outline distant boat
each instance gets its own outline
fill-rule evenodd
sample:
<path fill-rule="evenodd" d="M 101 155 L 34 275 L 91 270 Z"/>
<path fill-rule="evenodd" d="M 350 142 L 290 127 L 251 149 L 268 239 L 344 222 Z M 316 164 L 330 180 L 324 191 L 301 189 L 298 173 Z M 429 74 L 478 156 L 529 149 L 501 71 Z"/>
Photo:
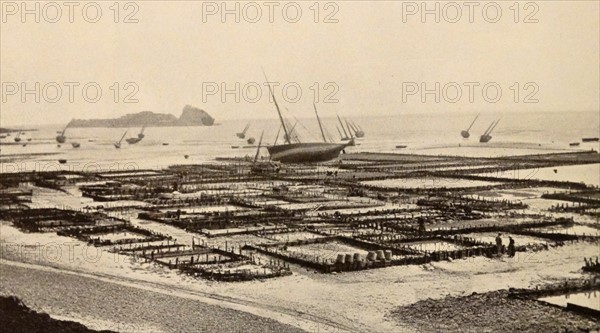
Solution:
<path fill-rule="evenodd" d="M 480 143 L 485 143 L 489 142 L 492 138 L 491 134 L 492 132 L 498 124 L 500 120 L 501 119 L 499 119 L 491 124 L 488 128 L 480 138 Z"/>
<path fill-rule="evenodd" d="M 581 144 L 578 142 L 574 142 L 569 144 L 571 146 L 578 146 Z"/>
<path fill-rule="evenodd" d="M 67 161 L 66 159 L 60 159 L 58 160 L 60 164 L 64 164 L 68 162 Z"/>
<path fill-rule="evenodd" d="M 165 143 L 167 142 L 161 144 L 164 146 L 168 146 L 169 144 L 170 143 Z"/>
<path fill-rule="evenodd" d="M 184 158 L 187 159 L 189 158 L 189 155 L 184 155 Z"/>
<path fill-rule="evenodd" d="M 396 145 L 396 148 L 399 149 L 407 148 L 407 145 Z"/>
<path fill-rule="evenodd" d="M 80 147 L 80 143 L 74 142 L 72 142 L 72 147 L 74 148 L 78 148 Z"/>
<path fill-rule="evenodd" d="M 589 138 L 582 138 L 582 142 L 596 142 L 600 141 L 600 138 L 596 137 L 591 138 L 591 137 Z"/>
<path fill-rule="evenodd" d="M 139 134 L 138 132 L 138 137 L 140 140 L 144 138 L 145 136 L 144 131 L 146 127 L 147 126 L 143 126 L 140 132 Z"/>
<path fill-rule="evenodd" d="M 66 138 L 65 133 L 68 127 L 68 123 L 67 125 L 60 134 L 56 137 L 56 141 L 61 144 L 66 142 Z"/>
<path fill-rule="evenodd" d="M 115 148 L 119 149 L 121 148 L 121 144 L 123 140 L 127 133 L 127 130 L 126 130 L 119 141 L 114 143 Z"/>
<path fill-rule="evenodd" d="M 25 143 L 21 146 L 26 147 L 27 145 L 27 143 Z"/>
<path fill-rule="evenodd" d="M 247 143 L 250 144 L 254 144 L 255 142 L 255 138 L 251 137 L 249 139 L 248 137 Z"/>
<path fill-rule="evenodd" d="M 285 144 L 269 146 L 267 149 L 272 160 L 284 163 L 300 163 L 323 162 L 337 158 L 339 155 L 349 144 L 345 144 L 327 143 L 324 134 L 322 139 L 326 142 L 300 143 L 291 143 L 289 133 L 282 115 L 270 85 L 269 90 L 273 99 L 285 136 L 286 140 Z M 320 125 L 320 120 L 317 113 L 317 120 Z M 267 80 L 265 76 L 266 82 L 270 82 Z M 315 106 L 315 113 L 317 112 Z"/>
<path fill-rule="evenodd" d="M 136 144 L 142 140 L 141 138 L 137 137 L 133 137 L 131 138 L 127 138 L 125 141 L 129 144 Z"/>
<path fill-rule="evenodd" d="M 479 114 L 478 114 L 467 129 L 462 131 L 461 132 L 461 136 L 464 138 L 468 138 L 470 137 L 470 133 L 469 132 L 472 127 L 478 118 L 479 116 Z"/>
<path fill-rule="evenodd" d="M 237 137 L 241 139 L 244 139 L 247 131 L 249 129 L 250 123 L 247 123 L 247 124 L 243 130 L 242 132 L 236 134 Z"/>
<path fill-rule="evenodd" d="M 17 143 L 21 141 L 20 134 L 21 136 L 21 132 L 18 132 L 16 136 L 14 137 L 14 141 L 17 142 Z"/>
<path fill-rule="evenodd" d="M 32 138 L 28 138 L 27 140 L 28 142 L 32 141 Z"/>
<path fill-rule="evenodd" d="M 239 146 L 234 146 L 236 145 L 230 147 L 233 149 L 237 149 L 241 147 Z"/>

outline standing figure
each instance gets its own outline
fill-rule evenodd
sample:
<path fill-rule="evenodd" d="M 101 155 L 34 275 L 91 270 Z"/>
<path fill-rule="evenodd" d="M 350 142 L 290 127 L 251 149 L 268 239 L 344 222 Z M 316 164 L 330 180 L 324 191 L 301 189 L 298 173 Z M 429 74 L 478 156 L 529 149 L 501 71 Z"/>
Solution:
<path fill-rule="evenodd" d="M 495 240 L 496 240 L 497 254 L 500 256 L 502 253 L 502 242 L 501 233 L 499 233 Z"/>
<path fill-rule="evenodd" d="M 508 251 L 509 257 L 514 257 L 515 255 L 515 242 L 513 238 L 509 236 L 509 240 Z"/>

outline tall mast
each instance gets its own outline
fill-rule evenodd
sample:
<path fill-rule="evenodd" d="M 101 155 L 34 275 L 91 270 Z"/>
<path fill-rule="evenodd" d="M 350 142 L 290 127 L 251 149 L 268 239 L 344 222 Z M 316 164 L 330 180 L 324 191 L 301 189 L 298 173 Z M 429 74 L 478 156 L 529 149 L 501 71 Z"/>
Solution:
<path fill-rule="evenodd" d="M 323 128 L 317 111 L 315 103 L 313 103 L 313 105 L 315 112 L 316 116 L 320 129 L 324 142 L 327 142 Z"/>
<path fill-rule="evenodd" d="M 285 136 L 285 140 L 289 145 L 290 141 L 289 133 L 286 126 L 277 102 L 273 92 L 270 86 L 268 79 L 263 70 L 263 74 L 268 85 L 270 93 L 272 97 L 277 110 L 280 121 L 284 130 Z"/>
<path fill-rule="evenodd" d="M 336 125 L 336 128 L 339 134 L 341 139 L 343 139 L 342 133 L 341 132 L 339 128 L 340 127 Z"/>
<path fill-rule="evenodd" d="M 492 128 L 496 122 L 497 121 L 493 121 L 491 125 L 488 127 L 484 133 L 484 135 L 489 135 L 490 132 Z"/>
<path fill-rule="evenodd" d="M 480 114 L 478 114 L 467 129 L 468 132 L 474 124 L 477 119 L 478 119 L 479 115 Z"/>
<path fill-rule="evenodd" d="M 256 164 L 257 160 L 258 159 L 260 150 L 263 137 L 264 131 L 262 131 L 261 134 L 257 148 L 257 149 L 254 160 L 253 164 Z"/>
<path fill-rule="evenodd" d="M 280 126 L 277 133 L 274 144 L 272 145 L 276 145 L 277 142 L 280 134 L 281 128 L 282 128 L 281 125 Z"/>
<path fill-rule="evenodd" d="M 346 138 L 348 138 L 348 135 L 345 128 L 343 123 L 342 122 L 338 114 L 337 117 L 340 124 Z"/>
<path fill-rule="evenodd" d="M 488 133 L 488 135 L 491 134 L 491 133 L 495 128 L 498 124 L 500 120 L 501 119 L 498 119 Z"/>
<path fill-rule="evenodd" d="M 348 128 L 348 132 L 350 133 L 350 137 L 353 138 L 352 129 L 351 129 L 349 124 L 347 120 L 345 120 L 346 124 Z"/>
<path fill-rule="evenodd" d="M 296 127 L 298 123 L 297 119 L 295 123 L 292 127 L 289 132 L 291 136 L 292 134 L 293 136 Z M 293 138 L 289 137 L 288 138 L 288 143 L 291 143 L 291 139 Z"/>
<path fill-rule="evenodd" d="M 127 134 L 127 130 L 126 130 L 123 135 L 119 141 L 119 145 L 121 143 L 123 139 L 126 135 Z"/>

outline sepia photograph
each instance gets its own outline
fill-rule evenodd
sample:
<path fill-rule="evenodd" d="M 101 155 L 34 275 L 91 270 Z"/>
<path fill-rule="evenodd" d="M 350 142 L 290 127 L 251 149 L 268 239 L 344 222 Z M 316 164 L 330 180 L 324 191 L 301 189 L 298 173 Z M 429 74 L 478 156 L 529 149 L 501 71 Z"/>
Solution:
<path fill-rule="evenodd" d="M 0 0 L 0 332 L 5 333 L 196 333 L 303 333 L 482 333 L 600 333 L 600 0 L 498 0 L 494 1 L 310 0 L 277 1 L 123 0 L 68 1 Z"/>

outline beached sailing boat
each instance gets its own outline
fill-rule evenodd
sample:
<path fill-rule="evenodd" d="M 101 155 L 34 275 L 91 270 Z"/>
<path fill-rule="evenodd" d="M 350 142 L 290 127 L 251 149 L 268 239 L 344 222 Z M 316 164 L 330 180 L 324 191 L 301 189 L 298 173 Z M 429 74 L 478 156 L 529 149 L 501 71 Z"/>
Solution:
<path fill-rule="evenodd" d="M 145 137 L 144 132 L 145 126 L 143 126 L 140 132 L 141 133 L 138 133 L 137 137 L 127 138 L 125 141 L 129 144 L 136 144 L 142 140 Z"/>
<path fill-rule="evenodd" d="M 60 144 L 64 143 L 66 142 L 66 138 L 65 133 L 68 127 L 68 123 L 67 125 L 60 134 L 56 137 L 56 141 Z"/>
<path fill-rule="evenodd" d="M 126 130 L 119 141 L 114 143 L 115 148 L 119 149 L 121 148 L 121 144 L 123 140 L 127 133 L 127 130 Z"/>
<path fill-rule="evenodd" d="M 285 134 L 285 144 L 275 145 L 267 147 L 272 161 L 279 161 L 283 163 L 301 163 L 324 162 L 337 158 L 339 155 L 349 144 L 340 144 L 323 142 L 301 143 L 290 143 L 290 135 L 270 85 L 269 90 L 273 99 L 281 124 L 283 130 Z M 266 82 L 270 82 L 267 80 L 265 76 Z"/>
<path fill-rule="evenodd" d="M 236 134 L 237 137 L 241 139 L 244 139 L 247 131 L 249 129 L 250 123 L 247 123 L 245 127 L 242 132 Z"/>
<path fill-rule="evenodd" d="M 461 132 L 461 136 L 464 138 L 469 138 L 470 136 L 469 130 L 470 130 L 478 118 L 479 116 L 479 114 L 478 114 L 467 129 L 462 131 Z"/>
<path fill-rule="evenodd" d="M 492 138 L 491 134 L 492 132 L 498 124 L 500 120 L 501 119 L 498 120 L 492 123 L 480 138 L 480 143 L 485 143 L 489 142 Z"/>

